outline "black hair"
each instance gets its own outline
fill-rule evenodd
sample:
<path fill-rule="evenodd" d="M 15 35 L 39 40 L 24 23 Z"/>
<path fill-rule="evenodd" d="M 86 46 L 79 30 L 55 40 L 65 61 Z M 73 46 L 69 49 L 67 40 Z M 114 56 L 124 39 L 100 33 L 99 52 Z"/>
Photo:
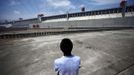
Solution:
<path fill-rule="evenodd" d="M 65 55 L 67 55 L 71 54 L 72 48 L 73 48 L 73 44 L 71 40 L 67 38 L 66 38 L 62 39 L 62 40 L 60 44 L 60 48 L 64 54 Z"/>

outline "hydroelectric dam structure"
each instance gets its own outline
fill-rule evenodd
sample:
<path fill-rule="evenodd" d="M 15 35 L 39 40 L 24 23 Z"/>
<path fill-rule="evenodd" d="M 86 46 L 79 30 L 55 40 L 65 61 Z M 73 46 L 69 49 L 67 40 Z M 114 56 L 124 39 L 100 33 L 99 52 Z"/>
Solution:
<path fill-rule="evenodd" d="M 8 28 L 1 28 L 0 33 L 1 31 L 0 38 L 4 38 L 25 37 L 42 36 L 47 35 L 59 34 L 66 33 L 81 32 L 90 31 L 107 30 L 120 29 L 133 28 L 134 26 L 134 7 L 132 4 L 131 6 L 127 6 L 124 13 L 124 17 L 122 14 L 123 14 L 122 9 L 121 7 L 115 8 L 105 9 L 89 11 L 84 11 L 72 13 L 61 14 L 57 15 L 47 16 L 43 16 L 43 14 L 39 15 L 38 16 L 37 18 L 27 19 L 23 20 L 23 19 L 17 21 L 6 23 L 1 24 L 0 27 L 3 26 L 9 25 L 10 23 L 10 27 Z"/>

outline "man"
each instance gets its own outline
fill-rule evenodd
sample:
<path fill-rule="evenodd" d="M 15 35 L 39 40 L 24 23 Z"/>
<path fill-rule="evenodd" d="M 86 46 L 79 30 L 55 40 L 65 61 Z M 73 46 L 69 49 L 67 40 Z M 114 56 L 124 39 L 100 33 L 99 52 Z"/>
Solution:
<path fill-rule="evenodd" d="M 63 56 L 62 57 L 55 60 L 54 63 L 54 69 L 57 73 L 57 75 L 78 75 L 79 70 L 80 66 L 80 57 L 78 56 L 72 55 L 71 51 L 72 53 L 73 44 L 70 39 L 66 38 L 65 38 L 61 41 L 60 46 L 60 48 L 63 53 Z"/>

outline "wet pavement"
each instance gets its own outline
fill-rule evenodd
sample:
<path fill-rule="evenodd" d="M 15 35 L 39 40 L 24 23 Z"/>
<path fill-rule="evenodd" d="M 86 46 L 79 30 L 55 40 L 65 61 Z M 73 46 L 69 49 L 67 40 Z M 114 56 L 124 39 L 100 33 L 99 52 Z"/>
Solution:
<path fill-rule="evenodd" d="M 81 64 L 82 66 L 79 72 L 79 75 L 134 75 L 134 29 L 130 29 L 128 30 L 124 30 L 108 31 L 80 33 L 67 34 L 57 35 L 46 36 L 29 38 L 21 39 L 16 39 L 0 40 L 0 75 L 56 75 L 56 74 L 53 69 L 53 63 L 55 59 L 60 57 L 63 55 L 61 54 L 59 46 L 61 39 L 66 38 L 71 38 L 74 44 L 73 53 L 73 54 L 77 55 L 81 57 Z"/>

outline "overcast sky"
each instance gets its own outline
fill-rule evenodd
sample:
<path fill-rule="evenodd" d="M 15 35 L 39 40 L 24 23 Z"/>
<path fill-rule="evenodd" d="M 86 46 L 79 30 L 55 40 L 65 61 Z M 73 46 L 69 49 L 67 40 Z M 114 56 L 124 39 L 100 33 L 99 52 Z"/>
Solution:
<path fill-rule="evenodd" d="M 85 6 L 87 11 L 91 10 L 95 10 L 108 8 L 119 7 L 119 4 L 121 0 L 0 0 L 0 20 L 4 20 L 6 19 L 11 20 L 15 20 L 21 17 L 22 18 L 26 19 L 30 18 L 34 18 L 37 17 L 37 14 L 43 14 L 49 16 L 47 15 L 63 14 L 67 12 L 67 11 L 72 12 L 78 12 L 80 11 L 80 7 Z M 134 5 L 134 0 L 128 0 L 128 5 Z"/>

